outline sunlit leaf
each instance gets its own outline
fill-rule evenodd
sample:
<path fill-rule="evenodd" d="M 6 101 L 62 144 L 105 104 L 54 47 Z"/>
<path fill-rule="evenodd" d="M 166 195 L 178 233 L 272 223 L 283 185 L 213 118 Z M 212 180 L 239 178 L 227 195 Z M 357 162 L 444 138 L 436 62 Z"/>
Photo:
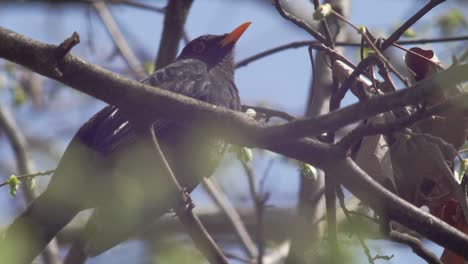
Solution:
<path fill-rule="evenodd" d="M 147 74 L 151 74 L 155 71 L 155 67 L 154 63 L 150 61 L 146 61 L 143 66 L 144 66 L 144 68 Z"/>
<path fill-rule="evenodd" d="M 403 36 L 409 38 L 413 38 L 417 36 L 416 32 L 411 28 L 408 28 L 403 34 Z"/>
<path fill-rule="evenodd" d="M 443 32 L 448 34 L 453 33 L 456 29 L 460 27 L 464 27 L 467 23 L 467 22 L 464 17 L 464 15 L 462 11 L 458 9 L 455 9 L 451 11 L 440 17 L 439 16 L 438 22 Z"/>
<path fill-rule="evenodd" d="M 459 166 L 458 175 L 458 181 L 461 182 L 461 180 L 466 171 L 468 167 L 468 159 L 462 159 Z"/>
<path fill-rule="evenodd" d="M 316 180 L 318 176 L 318 172 L 316 168 L 309 164 L 305 163 L 301 163 L 300 168 L 300 172 L 302 177 L 308 178 L 311 179 Z"/>
<path fill-rule="evenodd" d="M 10 189 L 9 190 L 11 196 L 15 197 L 20 184 L 21 184 L 20 180 L 14 175 L 11 175 L 7 181 L 6 182 L 9 186 Z"/>
<path fill-rule="evenodd" d="M 314 11 L 313 15 L 313 19 L 318 21 L 322 20 L 328 16 L 329 16 L 332 10 L 332 9 L 331 5 L 327 3 L 328 4 L 319 5 L 317 9 Z"/>
<path fill-rule="evenodd" d="M 367 30 L 367 28 L 366 27 L 362 25 L 363 26 L 359 26 L 358 29 L 358 33 L 362 35 L 365 34 L 366 34 Z"/>

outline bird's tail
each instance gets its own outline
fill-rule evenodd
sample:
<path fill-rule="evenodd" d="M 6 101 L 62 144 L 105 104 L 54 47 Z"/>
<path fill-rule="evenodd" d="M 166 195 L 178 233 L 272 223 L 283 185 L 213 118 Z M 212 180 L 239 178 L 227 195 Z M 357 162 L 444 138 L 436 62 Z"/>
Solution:
<path fill-rule="evenodd" d="M 63 227 L 68 224 L 79 211 L 59 203 L 50 198 L 46 191 L 30 204 L 26 210 L 9 226 L 2 238 L 0 238 L 0 263 L 25 264 L 30 264 L 36 258 Z"/>

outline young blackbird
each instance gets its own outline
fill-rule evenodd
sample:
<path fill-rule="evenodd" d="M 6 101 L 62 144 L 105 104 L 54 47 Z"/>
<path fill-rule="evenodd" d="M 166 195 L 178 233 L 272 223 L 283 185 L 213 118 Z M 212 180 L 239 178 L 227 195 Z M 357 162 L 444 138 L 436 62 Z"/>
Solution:
<path fill-rule="evenodd" d="M 97 255 L 111 248 L 147 226 L 175 205 L 167 186 L 169 177 L 162 175 L 162 163 L 155 160 L 155 150 L 152 144 L 141 137 L 117 107 L 109 105 L 99 112 L 81 127 L 67 148 L 47 188 L 13 223 L 8 229 L 0 246 L 0 259 L 7 244 L 14 243 L 22 248 L 20 263 L 30 263 L 43 250 L 50 240 L 82 210 L 94 208 L 94 212 L 88 223 L 85 245 L 86 255 Z M 236 42 L 251 23 L 244 23 L 228 34 L 220 35 L 206 35 L 196 38 L 185 46 L 178 58 L 165 67 L 157 71 L 141 82 L 236 111 L 241 109 L 239 96 L 234 80 L 234 70 L 233 49 Z M 226 146 L 222 140 L 211 137 L 208 128 L 181 125 L 155 116 L 153 126 L 162 150 L 169 164 L 180 183 L 190 191 L 194 189 L 203 177 L 211 175 L 222 157 Z"/>

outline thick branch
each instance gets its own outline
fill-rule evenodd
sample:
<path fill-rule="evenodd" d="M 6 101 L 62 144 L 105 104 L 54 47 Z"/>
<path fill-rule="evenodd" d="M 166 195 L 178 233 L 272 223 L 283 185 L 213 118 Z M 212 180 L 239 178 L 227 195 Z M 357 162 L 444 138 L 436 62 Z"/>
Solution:
<path fill-rule="evenodd" d="M 178 49 L 180 39 L 183 35 L 185 22 L 190 8 L 193 0 L 169 0 L 164 20 L 164 26 L 158 53 L 155 63 L 155 69 L 161 68 L 165 66 L 175 59 Z"/>
<path fill-rule="evenodd" d="M 53 56 L 56 46 L 48 45 L 35 41 L 0 27 L 0 57 L 5 58 L 102 100 L 122 108 L 135 119 L 147 119 L 155 115 L 159 117 L 180 122 L 209 122 L 218 134 L 232 143 L 265 148 L 283 155 L 302 161 L 339 176 L 337 180 L 359 198 L 377 210 L 385 209 L 389 217 L 413 229 L 419 233 L 463 256 L 468 257 L 468 237 L 459 231 L 429 214 L 425 213 L 386 190 L 369 176 L 348 158 L 342 149 L 308 138 L 291 139 L 287 142 L 280 140 L 271 141 L 265 140 L 265 132 L 270 130 L 245 114 L 227 110 L 183 96 L 175 94 L 120 77 L 116 74 L 105 70 L 68 54 L 58 63 Z M 438 78 L 455 82 L 466 80 L 467 64 L 443 72 L 441 76 L 422 82 L 415 87 L 344 108 L 328 115 L 325 120 L 331 118 L 334 122 L 327 121 L 329 127 L 321 127 L 322 131 L 330 130 L 330 127 L 338 127 L 375 114 L 422 99 L 440 89 L 435 87 L 433 83 Z M 313 122 L 305 120 L 307 126 Z M 305 126 L 310 131 L 311 127 Z"/>
<path fill-rule="evenodd" d="M 413 87 L 345 107 L 333 112 L 317 117 L 296 120 L 283 125 L 275 125 L 268 128 L 243 114 L 221 108 L 181 95 L 176 94 L 134 81 L 123 78 L 116 74 L 68 54 L 58 63 L 53 55 L 56 47 L 32 40 L 8 30 L 0 28 L 0 56 L 90 95 L 106 102 L 120 107 L 128 112 L 145 110 L 147 115 L 135 115 L 139 118 L 148 118 L 155 115 L 159 115 L 178 120 L 187 124 L 208 122 L 218 124 L 219 132 L 230 140 L 243 145 L 251 145 L 254 141 L 257 147 L 263 147 L 276 143 L 278 139 L 285 138 L 319 135 L 324 132 L 336 130 L 344 126 L 355 122 L 392 109 L 420 102 L 426 97 L 435 94 L 445 87 L 468 80 L 468 65 L 455 66 L 431 78 L 424 80 Z M 135 109 L 136 104 L 139 108 Z"/>
<path fill-rule="evenodd" d="M 340 176 L 339 181 L 354 194 L 359 194 L 358 198 L 366 202 L 374 209 L 379 208 L 387 213 L 389 217 L 420 233 L 441 245 L 445 245 L 449 244 L 453 247 L 457 247 L 457 252 L 468 259 L 468 253 L 464 244 L 467 237 L 453 227 L 427 213 L 423 212 L 400 198 L 395 196 L 389 191 L 385 189 L 374 181 L 349 158 L 347 158 L 325 169 L 326 172 L 333 172 Z M 404 217 L 412 215 L 412 222 L 403 222 Z M 439 233 L 438 229 L 443 226 L 444 232 Z M 422 226 L 424 226 L 424 234 L 420 232 Z M 363 192 L 364 189 L 368 191 Z"/>
<path fill-rule="evenodd" d="M 314 136 L 327 131 L 334 131 L 348 124 L 397 108 L 422 102 L 425 98 L 436 95 L 446 88 L 451 86 L 455 87 L 454 84 L 462 83 L 468 81 L 468 64 L 451 68 L 431 78 L 425 79 L 414 86 L 368 100 L 345 107 L 322 116 L 296 120 L 283 125 L 276 126 L 269 129 L 267 137 L 278 138 L 290 138 L 308 136 Z"/>

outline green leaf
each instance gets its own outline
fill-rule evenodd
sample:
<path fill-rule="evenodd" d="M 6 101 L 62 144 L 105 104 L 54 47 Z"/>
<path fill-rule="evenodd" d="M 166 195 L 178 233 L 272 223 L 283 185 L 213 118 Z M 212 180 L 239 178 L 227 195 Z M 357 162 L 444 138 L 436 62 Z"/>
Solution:
<path fill-rule="evenodd" d="M 458 172 L 458 181 L 461 182 L 463 176 L 468 168 L 468 159 L 462 159 L 460 163 L 459 169 Z"/>
<path fill-rule="evenodd" d="M 301 163 L 300 168 L 300 170 L 301 176 L 307 178 L 315 180 L 317 179 L 318 173 L 317 169 L 311 165 L 306 163 Z"/>
<path fill-rule="evenodd" d="M 448 34 L 452 33 L 459 27 L 466 26 L 467 22 L 464 17 L 464 15 L 462 11 L 458 9 L 456 9 L 451 11 L 440 17 L 439 16 L 438 22 L 444 32 Z"/>
<path fill-rule="evenodd" d="M 331 5 L 327 3 L 328 4 L 319 5 L 317 9 L 314 11 L 313 15 L 313 19 L 318 21 L 322 20 L 331 14 L 332 9 Z"/>
<path fill-rule="evenodd" d="M 9 183 L 10 191 L 9 189 L 11 197 L 15 197 L 19 186 L 21 183 L 19 179 L 14 175 L 11 175 L 7 181 L 6 182 L 8 185 Z"/>
<path fill-rule="evenodd" d="M 15 85 L 17 86 L 13 87 L 13 102 L 15 106 L 19 106 L 23 104 L 26 100 L 27 96 L 22 87 Z"/>
<path fill-rule="evenodd" d="M 238 153 L 238 159 L 242 161 L 244 163 L 249 163 L 253 158 L 253 154 L 251 149 L 246 147 L 242 147 Z"/>
<path fill-rule="evenodd" d="M 362 26 L 364 25 L 358 27 L 358 33 L 362 35 L 365 34 L 366 34 L 367 30 L 366 26 Z"/>
<path fill-rule="evenodd" d="M 237 159 L 244 163 L 246 163 L 250 162 L 253 158 L 253 154 L 251 149 L 246 147 L 240 147 L 235 145 L 231 145 L 228 151 L 228 152 L 233 153 L 235 153 L 237 157 Z"/>
<path fill-rule="evenodd" d="M 411 38 L 415 38 L 417 36 L 415 31 L 411 28 L 408 28 L 403 34 L 404 37 Z"/>
<path fill-rule="evenodd" d="M 373 54 L 375 54 L 375 52 L 372 48 L 366 47 L 364 47 L 363 50 L 363 59 L 364 59 Z M 359 58 L 360 54 L 359 52 L 360 52 L 358 49 L 358 56 Z"/>
<path fill-rule="evenodd" d="M 153 62 L 151 61 L 146 61 L 143 66 L 144 66 L 144 68 L 147 74 L 151 74 L 155 71 L 155 67 Z"/>
<path fill-rule="evenodd" d="M 16 65 L 13 63 L 7 62 L 4 67 L 5 67 L 6 73 L 10 76 L 14 76 L 16 69 Z"/>

